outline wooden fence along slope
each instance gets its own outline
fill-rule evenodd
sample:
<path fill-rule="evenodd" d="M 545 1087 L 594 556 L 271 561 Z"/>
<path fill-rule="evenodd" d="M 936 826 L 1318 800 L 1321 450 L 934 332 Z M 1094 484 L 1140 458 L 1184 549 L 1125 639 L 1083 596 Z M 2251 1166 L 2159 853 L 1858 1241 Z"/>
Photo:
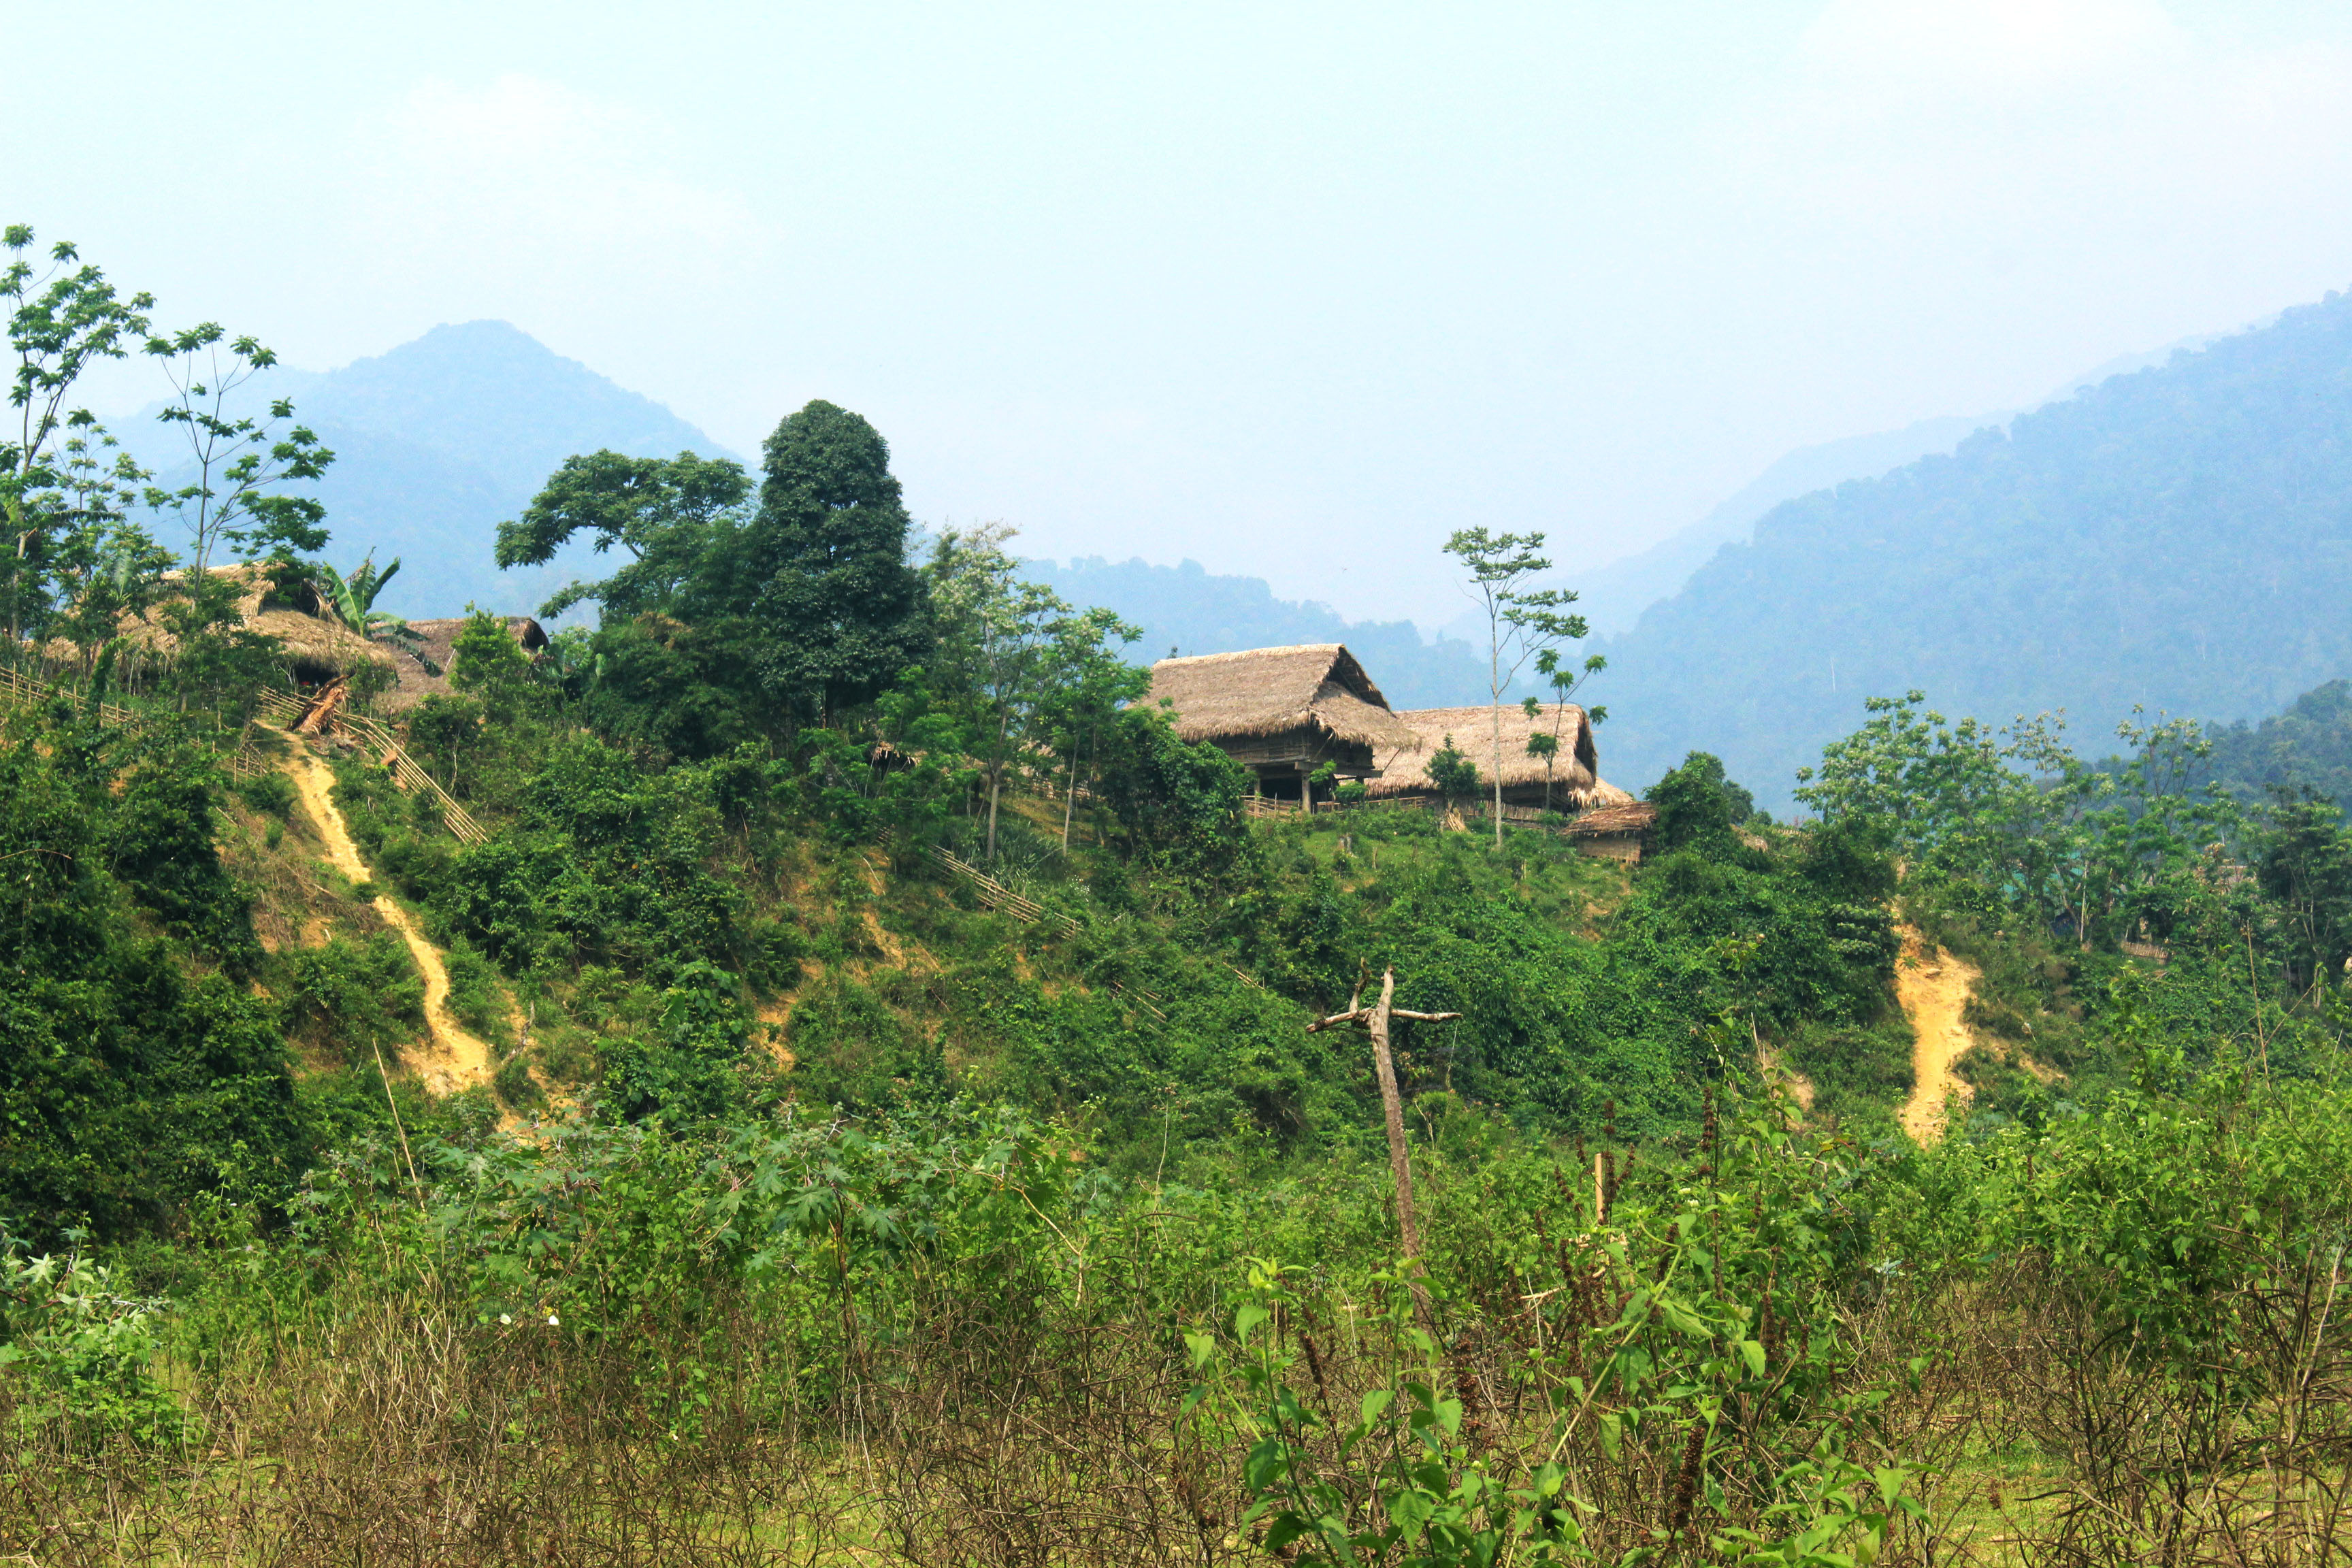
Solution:
<path fill-rule="evenodd" d="M 1009 889 L 943 847 L 934 845 L 930 853 L 943 867 L 972 885 L 982 906 L 1006 913 L 1024 924 L 1045 923 L 1066 936 L 1076 936 L 1081 927 L 1075 918 L 1050 910 Z M 1167 1000 L 1160 994 L 1111 980 L 1103 983 L 1110 992 L 1122 995 L 1164 1025 L 1169 1016 L 1156 1004 Z M 1240 977 L 1255 985 L 1244 974 Z"/>
<path fill-rule="evenodd" d="M 1057 927 L 1064 936 L 1076 935 L 1079 924 L 1073 917 L 1055 912 L 1003 886 L 976 867 L 960 858 L 943 847 L 933 846 L 932 854 L 943 866 L 972 885 L 982 907 L 1000 910 L 1026 925 L 1044 921 Z"/>
<path fill-rule="evenodd" d="M 44 684 L 12 669 L 0 667 L 0 697 L 20 703 L 31 703 L 59 697 L 80 702 L 79 689 L 68 683 Z M 274 762 L 243 744 L 233 752 L 215 753 L 233 777 L 252 778 L 278 771 Z M 142 733 L 150 726 L 148 718 L 137 710 L 102 700 L 100 705 L 100 719 L 109 726 Z"/>
<path fill-rule="evenodd" d="M 433 798 L 450 833 L 469 847 L 485 843 L 489 836 L 470 815 L 408 754 L 391 731 L 378 721 L 352 713 L 339 705 L 329 710 L 320 730 L 341 732 L 373 752 L 380 764 L 391 770 L 397 785 L 407 793 L 425 792 Z M 289 694 L 266 690 L 259 694 L 261 706 L 290 725 L 299 724 L 310 714 L 313 705 Z"/>

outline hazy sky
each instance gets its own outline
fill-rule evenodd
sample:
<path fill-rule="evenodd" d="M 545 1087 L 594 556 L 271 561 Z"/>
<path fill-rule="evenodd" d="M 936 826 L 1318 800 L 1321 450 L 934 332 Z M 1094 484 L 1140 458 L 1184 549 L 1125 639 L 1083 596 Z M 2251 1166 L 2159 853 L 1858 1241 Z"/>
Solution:
<path fill-rule="evenodd" d="M 1011 522 L 1034 553 L 1193 558 L 1366 615 L 1446 620 L 1460 608 L 1437 546 L 1458 525 L 1548 530 L 1567 577 L 1686 524 L 1790 446 L 2027 401 L 2100 362 L 2352 286 L 2352 5 L 2079 0 L 1618 0 L 1611 5 L 28 5 L 6 0 L 11 128 L 0 209 L 160 296 L 163 321 L 217 319 L 317 369 L 381 352 L 441 321 L 502 317 L 750 453 L 779 416 L 818 395 L 866 413 L 888 436 L 919 517 Z M 153 395 L 145 380 L 105 390 L 118 406 Z"/>

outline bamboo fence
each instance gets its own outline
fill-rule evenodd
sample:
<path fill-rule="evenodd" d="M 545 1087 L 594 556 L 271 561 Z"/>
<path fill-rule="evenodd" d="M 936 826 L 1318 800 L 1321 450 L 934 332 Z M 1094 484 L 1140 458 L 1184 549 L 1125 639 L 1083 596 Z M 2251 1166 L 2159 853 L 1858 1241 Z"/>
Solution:
<path fill-rule="evenodd" d="M 392 731 L 378 721 L 339 708 L 331 714 L 322 728 L 342 732 L 374 753 L 380 764 L 390 769 L 398 786 L 408 793 L 425 792 L 432 798 L 451 835 L 470 847 L 487 842 L 488 832 L 407 753 Z M 290 724 L 298 724 L 310 710 L 310 704 L 289 694 L 267 690 L 260 694 L 261 705 Z"/>
<path fill-rule="evenodd" d="M 0 667 L 0 695 L 19 703 L 32 703 L 56 695 L 80 701 L 79 689 L 68 682 L 44 683 L 33 679 L 14 669 Z M 241 741 L 236 750 L 214 752 L 233 777 L 251 778 L 277 771 L 275 763 Z M 152 717 L 135 709 L 102 700 L 99 705 L 100 721 L 108 726 L 142 733 L 152 727 Z"/>

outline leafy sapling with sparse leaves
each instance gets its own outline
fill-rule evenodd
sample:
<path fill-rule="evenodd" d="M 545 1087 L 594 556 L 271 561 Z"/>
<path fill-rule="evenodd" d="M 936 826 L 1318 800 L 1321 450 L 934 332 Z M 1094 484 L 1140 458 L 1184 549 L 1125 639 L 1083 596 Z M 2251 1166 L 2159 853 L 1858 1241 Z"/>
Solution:
<path fill-rule="evenodd" d="M 46 270 L 29 258 L 36 234 L 29 226 L 12 225 L 0 233 L 8 258 L 0 270 L 0 301 L 7 306 L 9 347 L 15 360 L 8 381 L 14 427 L 0 438 L 0 511 L 9 530 L 0 559 L 12 638 L 51 605 L 58 542 L 76 532 L 102 539 L 121 516 L 128 492 L 146 477 L 116 448 L 89 411 L 68 406 L 83 372 L 104 359 L 122 359 L 147 331 L 153 297 L 142 292 L 123 298 L 98 268 L 82 263 L 69 241 L 50 247 Z"/>
<path fill-rule="evenodd" d="M 265 418 L 238 413 L 239 392 L 278 362 L 275 353 L 247 334 L 231 339 L 218 323 L 205 322 L 171 335 L 148 337 L 144 351 L 162 364 L 174 394 L 157 416 L 184 436 L 194 477 L 174 489 L 149 486 L 144 496 L 150 509 L 176 515 L 191 537 L 193 573 L 205 574 L 223 545 L 247 560 L 287 561 L 325 546 L 324 504 L 312 496 L 266 493 L 279 483 L 318 480 L 335 458 L 310 429 L 291 421 L 294 410 L 289 398 L 270 399 Z"/>
<path fill-rule="evenodd" d="M 1567 612 L 1578 596 L 1573 591 L 1529 588 L 1525 584 L 1537 574 L 1552 569 L 1552 561 L 1539 553 L 1547 537 L 1542 533 L 1493 533 L 1482 526 L 1455 531 L 1444 547 L 1469 571 L 1471 587 L 1488 622 L 1495 848 L 1499 852 L 1503 840 L 1501 710 L 1503 696 L 1530 660 L 1562 642 L 1584 638 L 1589 629 L 1583 616 Z"/>

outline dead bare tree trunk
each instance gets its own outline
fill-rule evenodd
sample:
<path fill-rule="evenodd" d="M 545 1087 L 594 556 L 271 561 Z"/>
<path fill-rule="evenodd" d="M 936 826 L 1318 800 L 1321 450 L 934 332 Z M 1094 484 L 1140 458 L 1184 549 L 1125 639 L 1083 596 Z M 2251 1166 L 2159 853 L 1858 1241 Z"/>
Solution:
<path fill-rule="evenodd" d="M 1361 981 L 1348 1011 L 1310 1023 L 1309 1033 L 1348 1023 L 1362 1023 L 1370 1036 L 1391 1158 L 1400 1236 L 1410 1270 L 1417 1315 L 1424 1331 L 1434 1333 L 1434 1321 L 1423 1276 L 1422 1248 L 1412 1195 L 1409 1153 L 1391 1047 L 1391 1021 L 1398 1017 L 1432 1022 L 1459 1019 L 1460 1013 L 1425 1013 L 1394 1008 L 1395 984 L 1392 966 L 1383 969 L 1379 1003 L 1371 1008 L 1360 1007 Z"/>

